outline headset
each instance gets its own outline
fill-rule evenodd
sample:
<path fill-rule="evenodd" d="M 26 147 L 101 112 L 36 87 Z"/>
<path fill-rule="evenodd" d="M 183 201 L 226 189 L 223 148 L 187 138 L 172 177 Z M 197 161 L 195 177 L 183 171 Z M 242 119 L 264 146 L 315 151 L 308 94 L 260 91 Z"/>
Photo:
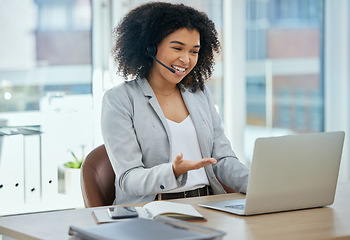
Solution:
<path fill-rule="evenodd" d="M 161 62 L 155 57 L 157 53 L 157 49 L 156 45 L 150 45 L 152 46 L 148 46 L 146 49 L 147 56 L 151 57 L 153 59 L 164 67 L 170 71 L 170 72 L 175 73 L 175 70 L 167 66 Z"/>

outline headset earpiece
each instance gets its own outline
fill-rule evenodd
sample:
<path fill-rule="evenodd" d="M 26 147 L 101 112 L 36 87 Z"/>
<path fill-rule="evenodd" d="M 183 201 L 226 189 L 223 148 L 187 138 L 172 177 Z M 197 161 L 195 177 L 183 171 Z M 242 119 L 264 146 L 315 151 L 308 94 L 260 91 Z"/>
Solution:
<path fill-rule="evenodd" d="M 149 46 L 146 48 L 147 52 L 148 55 L 152 57 L 155 57 L 157 53 L 157 49 L 156 45 L 153 45 Z"/>
<path fill-rule="evenodd" d="M 161 62 L 155 57 L 157 53 L 157 47 L 156 45 L 152 45 L 147 47 L 146 48 L 146 52 L 147 56 L 151 57 L 153 59 L 161 65 L 170 71 L 170 72 L 175 73 L 175 70 L 167 66 Z"/>

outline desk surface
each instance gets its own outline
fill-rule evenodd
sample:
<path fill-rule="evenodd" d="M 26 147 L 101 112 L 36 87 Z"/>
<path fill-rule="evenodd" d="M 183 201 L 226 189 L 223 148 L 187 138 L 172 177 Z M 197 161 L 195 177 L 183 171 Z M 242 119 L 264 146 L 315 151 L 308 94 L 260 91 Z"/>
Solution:
<path fill-rule="evenodd" d="M 237 193 L 175 200 L 175 202 L 190 203 L 194 205 L 197 210 L 207 218 L 208 222 L 197 222 L 198 224 L 218 229 L 227 233 L 224 239 L 314 239 L 350 239 L 350 182 L 339 183 L 338 185 L 335 201 L 333 205 L 326 207 L 295 211 L 268 214 L 244 217 L 209 209 L 198 207 L 197 204 L 207 202 L 237 198 L 238 199 L 244 196 Z M 4 217 L 0 217 L 0 233 L 13 238 L 29 240 L 38 239 L 69 239 L 68 230 L 70 225 L 87 226 L 96 224 L 91 214 L 94 208 L 87 208 L 85 209 L 69 210 L 41 213 L 22 215 Z"/>

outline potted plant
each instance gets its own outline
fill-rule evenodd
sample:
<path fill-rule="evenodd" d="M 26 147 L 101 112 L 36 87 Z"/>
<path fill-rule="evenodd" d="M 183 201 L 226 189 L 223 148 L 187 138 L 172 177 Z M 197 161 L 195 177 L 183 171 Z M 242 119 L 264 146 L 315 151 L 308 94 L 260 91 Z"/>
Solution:
<path fill-rule="evenodd" d="M 85 158 L 84 153 L 84 145 L 82 145 L 82 157 L 79 159 L 72 150 L 68 150 L 71 154 L 73 158 L 73 161 L 71 161 L 64 163 L 65 171 L 65 193 L 68 195 L 77 196 L 81 197 L 80 177 L 82 164 Z"/>
<path fill-rule="evenodd" d="M 69 150 L 73 157 L 75 161 L 71 161 L 64 163 L 64 166 L 67 168 L 76 169 L 80 169 L 83 162 L 85 158 L 84 156 L 84 152 L 83 151 L 83 155 L 81 159 L 79 160 L 76 156 L 73 151 Z"/>

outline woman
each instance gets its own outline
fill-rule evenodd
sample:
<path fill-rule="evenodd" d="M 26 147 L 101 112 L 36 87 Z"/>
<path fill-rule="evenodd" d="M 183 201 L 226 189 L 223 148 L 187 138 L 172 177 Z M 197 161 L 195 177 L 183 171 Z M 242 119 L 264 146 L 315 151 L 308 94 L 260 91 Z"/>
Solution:
<path fill-rule="evenodd" d="M 205 14 L 182 4 L 175 4 L 156 2 L 142 5 L 129 12 L 115 30 L 116 41 L 114 49 L 115 59 L 119 66 L 119 70 L 126 77 L 133 76 L 134 80 L 128 81 L 107 91 L 104 96 L 102 108 L 102 132 L 106 148 L 116 176 L 116 195 L 115 204 L 120 204 L 151 201 L 157 199 L 166 199 L 226 193 L 219 181 L 237 191 L 246 193 L 249 170 L 237 159 L 224 133 L 220 118 L 215 108 L 211 95 L 203 82 L 211 76 L 214 62 L 214 52 L 219 52 L 220 46 L 214 24 Z"/>

